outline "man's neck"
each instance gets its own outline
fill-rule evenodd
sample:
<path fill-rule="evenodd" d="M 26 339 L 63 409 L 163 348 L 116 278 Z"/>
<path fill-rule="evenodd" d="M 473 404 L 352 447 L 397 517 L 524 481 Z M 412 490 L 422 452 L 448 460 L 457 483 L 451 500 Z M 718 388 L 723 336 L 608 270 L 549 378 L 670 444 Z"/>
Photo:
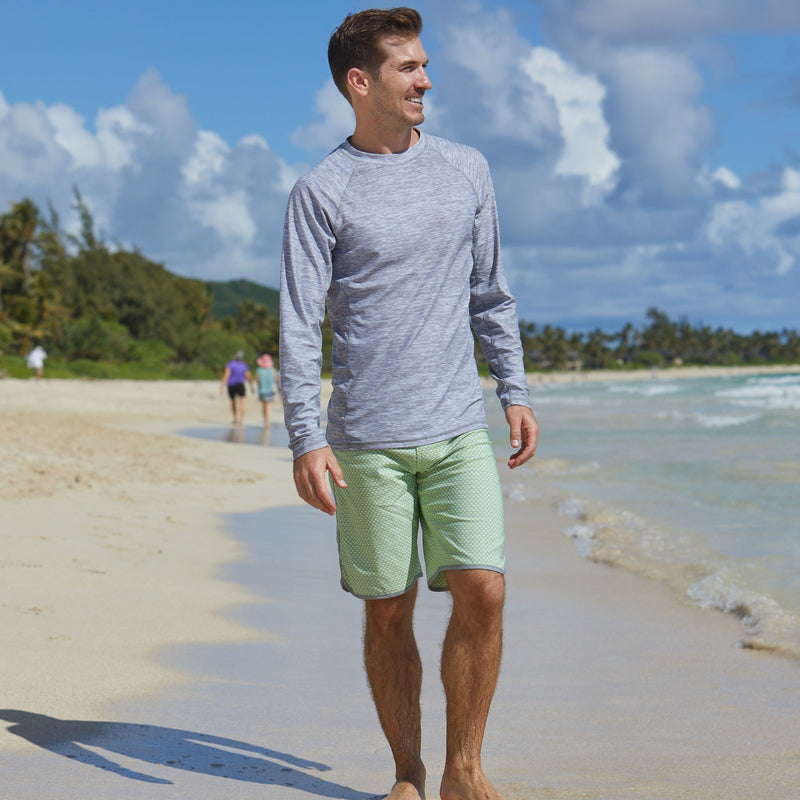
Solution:
<path fill-rule="evenodd" d="M 416 144 L 419 140 L 421 135 L 416 128 L 410 128 L 404 131 L 393 134 L 382 132 L 365 130 L 357 125 L 354 134 L 348 138 L 350 143 L 354 148 L 364 152 L 378 154 L 396 154 L 404 152 Z"/>

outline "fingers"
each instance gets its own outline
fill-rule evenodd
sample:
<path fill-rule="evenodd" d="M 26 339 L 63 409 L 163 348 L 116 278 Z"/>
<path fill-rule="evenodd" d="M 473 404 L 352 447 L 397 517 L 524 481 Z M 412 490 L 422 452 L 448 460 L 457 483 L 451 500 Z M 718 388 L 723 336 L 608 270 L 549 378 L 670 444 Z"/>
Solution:
<path fill-rule="evenodd" d="M 532 411 L 524 406 L 512 406 L 505 410 L 510 429 L 511 446 L 520 448 L 509 458 L 508 466 L 513 469 L 525 463 L 534 456 L 538 444 L 539 428 Z"/>
<path fill-rule="evenodd" d="M 536 449 L 538 437 L 538 431 L 529 438 L 527 434 L 523 434 L 523 447 L 511 456 L 508 462 L 508 466 L 513 469 L 525 463 L 534 456 Z"/>
<path fill-rule="evenodd" d="M 327 465 L 335 484 L 341 488 L 346 488 L 346 485 L 342 471 L 335 457 L 331 455 L 331 462 Z"/>
<path fill-rule="evenodd" d="M 324 472 L 320 474 L 308 472 L 295 473 L 295 483 L 299 496 L 308 504 L 330 515 L 334 515 L 336 508 L 335 502 L 331 496 L 326 485 Z"/>
<path fill-rule="evenodd" d="M 330 493 L 327 478 L 327 472 L 331 472 L 336 485 L 344 489 L 346 485 L 341 470 L 330 448 L 323 448 L 307 453 L 295 460 L 293 469 L 295 483 L 299 496 L 308 504 L 330 515 L 334 514 L 336 510 L 336 504 Z"/>

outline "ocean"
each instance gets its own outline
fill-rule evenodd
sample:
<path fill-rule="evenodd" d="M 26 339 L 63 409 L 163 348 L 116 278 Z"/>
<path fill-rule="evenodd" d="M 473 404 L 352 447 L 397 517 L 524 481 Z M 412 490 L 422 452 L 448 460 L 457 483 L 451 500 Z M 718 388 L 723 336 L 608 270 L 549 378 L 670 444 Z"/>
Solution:
<path fill-rule="evenodd" d="M 536 459 L 511 473 L 503 471 L 507 503 L 523 503 L 535 498 L 552 500 L 564 518 L 563 533 L 574 540 L 577 556 L 625 568 L 669 585 L 696 604 L 736 615 L 742 624 L 741 646 L 773 650 L 800 658 L 800 374 L 771 374 L 716 377 L 681 377 L 681 373 L 656 373 L 646 379 L 541 383 L 532 388 L 534 407 L 542 431 Z M 496 398 L 488 390 L 486 406 L 497 457 L 508 458 L 507 430 Z"/>

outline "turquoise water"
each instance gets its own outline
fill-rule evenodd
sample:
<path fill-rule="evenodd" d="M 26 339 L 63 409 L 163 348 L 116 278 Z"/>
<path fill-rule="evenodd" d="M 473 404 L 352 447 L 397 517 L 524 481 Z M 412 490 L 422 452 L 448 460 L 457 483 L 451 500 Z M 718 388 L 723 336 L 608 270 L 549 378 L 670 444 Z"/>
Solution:
<path fill-rule="evenodd" d="M 699 378 L 679 378 L 660 373 L 646 380 L 542 384 L 533 387 L 534 405 L 542 431 L 537 459 L 504 478 L 509 503 L 545 496 L 557 504 L 564 517 L 564 533 L 575 539 L 578 555 L 621 566 L 669 584 L 696 603 L 734 613 L 742 620 L 744 646 L 775 648 L 800 657 L 800 374 Z M 499 455 L 507 454 L 506 436 L 496 399 L 487 397 L 490 424 Z"/>

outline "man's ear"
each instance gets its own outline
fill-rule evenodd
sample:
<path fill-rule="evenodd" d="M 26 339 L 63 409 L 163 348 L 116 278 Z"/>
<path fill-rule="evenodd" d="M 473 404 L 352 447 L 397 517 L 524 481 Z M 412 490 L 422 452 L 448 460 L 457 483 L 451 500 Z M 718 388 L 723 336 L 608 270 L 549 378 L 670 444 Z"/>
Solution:
<path fill-rule="evenodd" d="M 371 76 L 365 71 L 358 68 L 351 68 L 347 74 L 347 84 L 351 92 L 360 96 L 366 96 L 371 86 L 372 80 Z"/>

